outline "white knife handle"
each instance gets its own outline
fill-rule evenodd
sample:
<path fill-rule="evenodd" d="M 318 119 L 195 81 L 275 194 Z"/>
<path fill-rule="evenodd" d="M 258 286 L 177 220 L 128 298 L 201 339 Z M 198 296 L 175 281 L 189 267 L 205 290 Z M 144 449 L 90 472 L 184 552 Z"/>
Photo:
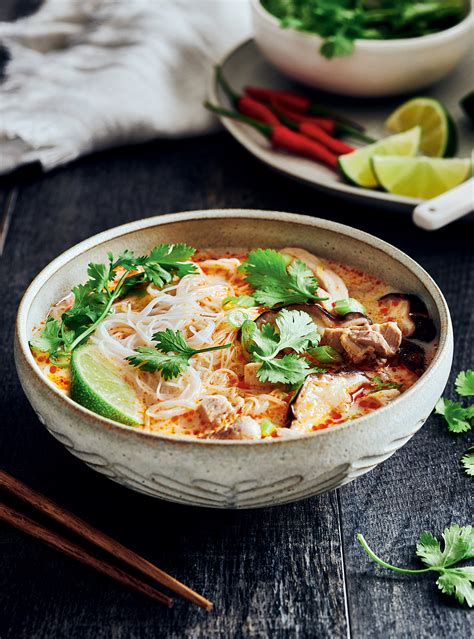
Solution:
<path fill-rule="evenodd" d="M 470 178 L 469 180 L 439 196 L 418 205 L 413 212 L 413 222 L 418 226 L 426 230 L 436 230 L 468 214 L 474 210 L 474 178 Z"/>

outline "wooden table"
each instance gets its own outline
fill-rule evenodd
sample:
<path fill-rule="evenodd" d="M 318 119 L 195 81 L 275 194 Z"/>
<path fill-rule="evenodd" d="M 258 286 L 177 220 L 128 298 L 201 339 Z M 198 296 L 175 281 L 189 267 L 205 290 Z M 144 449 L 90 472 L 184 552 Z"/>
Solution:
<path fill-rule="evenodd" d="M 440 419 L 432 416 L 419 433 L 397 454 L 369 474 L 335 492 L 286 506 L 254 511 L 223 511 L 184 507 L 135 494 L 97 474 L 71 455 L 42 428 L 22 391 L 15 372 L 11 345 L 16 308 L 28 283 L 52 258 L 88 236 L 113 226 L 155 214 L 204 208 L 237 207 L 291 211 L 333 219 L 368 231 L 396 245 L 419 261 L 441 286 L 452 311 L 456 341 L 455 362 L 447 393 L 451 397 L 455 372 L 473 365 L 474 254 L 472 225 L 464 221 L 431 235 L 414 228 L 407 217 L 355 205 L 320 193 L 280 177 L 261 166 L 224 133 L 206 138 L 156 143 L 94 155 L 45 176 L 31 170 L 0 180 L 0 214 L 11 213 L 11 225 L 0 265 L 2 334 L 0 342 L 0 466 L 27 482 L 112 535 L 213 600 L 216 608 L 210 615 L 179 600 L 171 611 L 129 592 L 5 525 L 0 525 L 0 639 L 38 638 L 261 637 L 469 637 L 474 631 L 468 611 L 438 591 L 430 575 L 412 579 L 383 571 L 369 561 L 355 541 L 356 532 L 362 532 L 380 555 L 399 565 L 415 566 L 414 546 L 420 532 L 426 528 L 438 535 L 451 523 L 472 524 L 472 479 L 462 474 L 458 460 L 469 444 L 469 435 L 451 436 Z M 8 1 L 0 18 L 12 15 L 13 0 Z"/>

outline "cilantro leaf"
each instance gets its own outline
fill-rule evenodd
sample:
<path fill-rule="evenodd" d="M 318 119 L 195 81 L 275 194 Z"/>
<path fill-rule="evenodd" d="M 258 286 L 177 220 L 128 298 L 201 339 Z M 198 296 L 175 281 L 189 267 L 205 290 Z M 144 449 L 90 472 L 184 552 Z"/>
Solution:
<path fill-rule="evenodd" d="M 263 382 L 287 384 L 299 384 L 309 374 L 317 369 L 311 368 L 306 360 L 291 354 L 288 354 L 279 359 L 265 360 L 257 372 L 258 378 Z"/>
<path fill-rule="evenodd" d="M 382 567 L 403 574 L 419 574 L 433 571 L 439 574 L 436 583 L 443 593 L 454 596 L 460 604 L 466 603 L 470 607 L 474 606 L 474 566 L 453 567 L 457 562 L 474 558 L 474 529 L 471 525 L 461 526 L 454 524 L 443 531 L 444 549 L 441 548 L 441 543 L 429 532 L 425 531 L 421 533 L 416 549 L 416 553 L 426 567 L 422 569 L 410 569 L 400 568 L 387 563 L 377 556 L 367 543 L 361 534 L 357 534 L 357 539 L 369 557 Z"/>
<path fill-rule="evenodd" d="M 446 594 L 455 596 L 458 602 L 462 604 L 465 602 L 470 607 L 474 607 L 474 567 L 462 567 L 464 568 L 451 569 L 447 571 L 438 578 L 436 583 L 442 592 Z"/>
<path fill-rule="evenodd" d="M 49 317 L 46 322 L 41 332 L 33 337 L 30 341 L 31 347 L 43 352 L 47 352 L 54 354 L 58 352 L 62 343 L 61 323 L 59 320 L 55 320 L 51 317 Z"/>
<path fill-rule="evenodd" d="M 315 345 L 319 342 L 320 336 L 318 329 L 310 315 L 302 311 L 291 311 L 284 309 L 277 314 L 276 323 L 279 333 L 279 345 L 278 352 L 286 348 L 290 348 L 299 354 L 304 351 L 311 345 Z"/>
<path fill-rule="evenodd" d="M 457 433 L 467 432 L 471 429 L 471 425 L 469 421 L 474 415 L 474 405 L 466 408 L 462 406 L 459 402 L 453 401 L 448 399 L 440 398 L 436 404 L 435 409 L 435 413 L 444 416 L 445 419 L 448 425 L 448 429 L 450 432 Z"/>
<path fill-rule="evenodd" d="M 135 355 L 126 358 L 130 365 L 153 373 L 159 371 L 164 379 L 167 380 L 180 376 L 185 370 L 189 364 L 189 360 L 193 355 L 201 353 L 230 348 L 232 344 L 226 344 L 200 349 L 194 349 L 187 343 L 181 331 L 173 331 L 171 328 L 164 331 L 159 331 L 153 335 L 153 339 L 156 343 L 155 348 L 145 347 L 139 347 L 135 349 Z"/>
<path fill-rule="evenodd" d="M 456 389 L 459 395 L 464 396 L 474 396 L 474 370 L 466 370 L 459 373 L 455 381 Z"/>
<path fill-rule="evenodd" d="M 461 462 L 464 468 L 465 473 L 470 476 L 474 476 L 474 446 L 471 446 L 466 452 L 464 456 L 461 458 Z"/>
<path fill-rule="evenodd" d="M 371 394 L 383 390 L 393 389 L 400 390 L 402 385 L 397 383 L 389 382 L 384 382 L 380 376 L 374 376 L 371 380 L 371 389 L 365 394 Z"/>
<path fill-rule="evenodd" d="M 270 308 L 279 305 L 286 305 L 324 299 L 316 295 L 318 283 L 312 271 L 300 260 L 295 260 L 287 267 L 287 259 L 284 255 L 273 249 L 257 249 L 249 253 L 248 257 L 241 267 L 246 273 L 246 280 L 255 290 L 252 296 L 256 301 Z"/>

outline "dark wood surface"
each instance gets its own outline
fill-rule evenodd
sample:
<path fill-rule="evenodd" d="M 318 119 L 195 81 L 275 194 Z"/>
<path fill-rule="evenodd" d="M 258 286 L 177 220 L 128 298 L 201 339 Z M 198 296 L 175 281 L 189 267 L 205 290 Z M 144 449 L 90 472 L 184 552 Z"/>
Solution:
<path fill-rule="evenodd" d="M 12 207 L 11 227 L 0 263 L 1 308 L 0 369 L 0 466 L 53 498 L 213 600 L 216 608 L 210 615 L 180 600 L 170 611 L 124 589 L 7 526 L 0 525 L 0 638 L 49 637 L 81 638 L 216 637 L 471 637 L 474 630 L 469 612 L 439 593 L 431 577 L 407 578 L 383 571 L 369 562 L 355 541 L 359 530 L 382 556 L 400 565 L 415 566 L 414 546 L 420 531 L 426 528 L 439 535 L 450 522 L 472 523 L 472 480 L 461 472 L 458 461 L 469 443 L 469 436 L 450 436 L 439 419 L 432 416 L 419 433 L 398 453 L 373 472 L 335 492 L 290 505 L 255 511 L 219 511 L 184 507 L 135 494 L 97 474 L 69 454 L 41 426 L 23 394 L 15 372 L 11 348 L 15 313 L 22 293 L 37 272 L 62 251 L 100 230 L 150 215 L 198 208 L 239 207 L 292 211 L 337 220 L 368 231 L 396 245 L 419 261 L 443 288 L 452 312 L 456 339 L 455 361 L 449 387 L 450 394 L 455 372 L 473 364 L 474 257 L 472 224 L 463 221 L 431 235 L 414 228 L 407 217 L 333 198 L 275 175 L 247 154 L 224 133 L 205 138 L 156 143 L 94 155 L 45 176 L 32 169 L 0 180 L 0 214 Z M 2 0 L 0 19 L 14 17 L 16 2 Z"/>

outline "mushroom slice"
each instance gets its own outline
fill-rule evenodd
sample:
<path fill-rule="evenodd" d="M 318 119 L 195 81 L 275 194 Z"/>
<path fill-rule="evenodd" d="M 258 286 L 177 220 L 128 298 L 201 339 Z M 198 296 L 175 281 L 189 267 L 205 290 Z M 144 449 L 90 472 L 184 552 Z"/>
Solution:
<path fill-rule="evenodd" d="M 418 375 L 421 375 L 424 371 L 426 366 L 424 349 L 419 345 L 407 339 L 403 339 L 398 353 L 396 359 L 396 363 L 402 364 Z"/>
<path fill-rule="evenodd" d="M 371 323 L 371 320 L 361 313 L 351 313 L 343 317 L 336 316 L 324 308 L 319 304 L 293 304 L 285 307 L 288 310 L 296 310 L 305 312 L 309 315 L 317 326 L 322 329 L 327 328 L 331 328 L 357 326 L 366 326 Z M 261 328 L 262 324 L 269 323 L 274 325 L 278 310 L 271 310 L 263 313 L 255 320 L 258 327 Z"/>
<path fill-rule="evenodd" d="M 396 322 L 400 328 L 404 337 L 410 337 L 425 342 L 431 342 L 436 336 L 436 328 L 433 321 L 430 317 L 425 303 L 417 296 L 412 294 L 398 293 L 390 293 L 379 298 L 379 303 L 389 319 Z"/>
<path fill-rule="evenodd" d="M 342 421 L 350 416 L 353 403 L 352 394 L 368 381 L 367 376 L 361 373 L 319 374 L 309 375 L 302 386 L 296 399 L 292 405 L 294 418 L 290 429 L 308 431 L 329 425 L 332 423 Z"/>
<path fill-rule="evenodd" d="M 279 251 L 304 262 L 313 272 L 317 278 L 320 286 L 331 298 L 329 303 L 322 303 L 329 311 L 332 306 L 332 302 L 349 297 L 349 292 L 342 278 L 333 271 L 325 266 L 319 258 L 306 250 L 294 247 L 286 247 Z M 323 296 L 319 291 L 318 295 Z"/>

